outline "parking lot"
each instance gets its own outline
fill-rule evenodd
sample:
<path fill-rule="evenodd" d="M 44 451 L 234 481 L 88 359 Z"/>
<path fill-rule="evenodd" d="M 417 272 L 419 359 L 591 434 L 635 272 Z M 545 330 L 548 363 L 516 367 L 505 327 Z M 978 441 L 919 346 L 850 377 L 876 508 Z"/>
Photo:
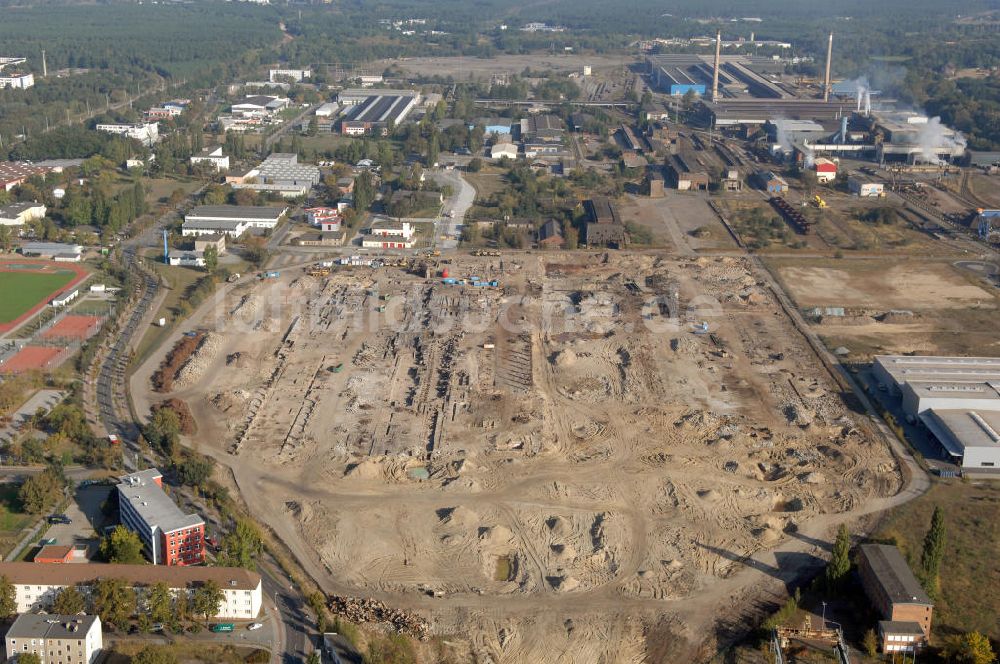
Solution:
<path fill-rule="evenodd" d="M 42 539 L 54 539 L 57 545 L 87 545 L 89 558 L 95 554 L 100 541 L 100 530 L 111 521 L 102 513 L 101 506 L 111 494 L 113 487 L 105 485 L 93 485 L 77 490 L 74 498 L 63 513 L 70 519 L 71 523 L 65 524 L 54 524 L 49 527 Z"/>

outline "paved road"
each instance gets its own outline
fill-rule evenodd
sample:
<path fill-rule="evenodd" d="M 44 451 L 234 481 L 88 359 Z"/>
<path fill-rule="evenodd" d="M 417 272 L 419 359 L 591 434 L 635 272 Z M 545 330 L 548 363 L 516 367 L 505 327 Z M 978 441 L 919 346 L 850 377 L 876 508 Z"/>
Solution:
<path fill-rule="evenodd" d="M 435 219 L 435 225 L 434 246 L 438 246 L 442 249 L 455 249 L 458 245 L 461 233 L 461 227 L 464 223 L 465 215 L 474 202 L 476 193 L 474 187 L 463 178 L 460 171 L 450 170 L 436 170 L 431 173 L 431 177 L 440 184 L 451 186 L 454 195 L 445 201 L 443 208 L 446 212 L 453 211 L 453 215 L 449 217 L 439 217 Z"/>

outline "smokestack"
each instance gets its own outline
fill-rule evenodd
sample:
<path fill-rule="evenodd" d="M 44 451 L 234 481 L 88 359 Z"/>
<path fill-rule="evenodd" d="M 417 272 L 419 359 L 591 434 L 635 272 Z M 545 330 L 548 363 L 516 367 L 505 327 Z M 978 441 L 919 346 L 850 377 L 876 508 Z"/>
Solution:
<path fill-rule="evenodd" d="M 864 96 L 864 107 L 865 116 L 870 116 L 871 112 L 871 99 L 870 90 L 866 90 Z"/>
<path fill-rule="evenodd" d="M 824 89 L 824 101 L 829 101 L 829 97 L 831 90 L 831 65 L 832 55 L 833 33 L 831 32 L 829 36 L 827 57 L 826 62 Z"/>
<path fill-rule="evenodd" d="M 712 102 L 718 102 L 719 71 L 720 67 L 721 41 L 721 29 L 717 34 L 716 46 L 714 62 L 713 75 Z"/>
<path fill-rule="evenodd" d="M 859 114 L 862 110 L 863 94 L 863 89 L 859 86 L 856 93 L 857 95 L 857 106 L 856 110 Z"/>
<path fill-rule="evenodd" d="M 42 50 L 42 58 L 43 74 L 43 78 L 47 78 L 47 69 L 46 54 L 45 50 Z"/>

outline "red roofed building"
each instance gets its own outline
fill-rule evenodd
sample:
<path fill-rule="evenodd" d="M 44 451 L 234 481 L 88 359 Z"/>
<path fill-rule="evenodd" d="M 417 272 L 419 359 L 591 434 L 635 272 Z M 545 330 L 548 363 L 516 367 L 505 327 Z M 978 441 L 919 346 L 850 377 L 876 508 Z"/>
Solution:
<path fill-rule="evenodd" d="M 815 160 L 814 165 L 818 182 L 823 183 L 831 182 L 836 179 L 838 167 L 836 163 L 824 158 L 819 158 Z"/>
<path fill-rule="evenodd" d="M 340 231 L 341 219 L 340 214 L 337 208 L 320 207 L 306 209 L 309 223 L 323 231 Z"/>
<path fill-rule="evenodd" d="M 65 545 L 48 545 L 42 547 L 34 557 L 32 561 L 36 563 L 55 564 L 71 563 L 74 556 L 74 547 Z"/>

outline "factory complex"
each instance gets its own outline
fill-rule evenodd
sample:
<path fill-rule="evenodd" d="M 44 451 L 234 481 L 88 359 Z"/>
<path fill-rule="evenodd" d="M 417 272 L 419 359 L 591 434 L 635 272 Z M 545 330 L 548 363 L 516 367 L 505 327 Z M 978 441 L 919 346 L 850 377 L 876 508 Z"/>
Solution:
<path fill-rule="evenodd" d="M 965 472 L 1000 472 L 1000 358 L 907 356 L 876 356 L 872 369 L 880 390 L 901 398 L 903 411 L 908 421 L 920 424 L 941 446 L 950 458 Z"/>

